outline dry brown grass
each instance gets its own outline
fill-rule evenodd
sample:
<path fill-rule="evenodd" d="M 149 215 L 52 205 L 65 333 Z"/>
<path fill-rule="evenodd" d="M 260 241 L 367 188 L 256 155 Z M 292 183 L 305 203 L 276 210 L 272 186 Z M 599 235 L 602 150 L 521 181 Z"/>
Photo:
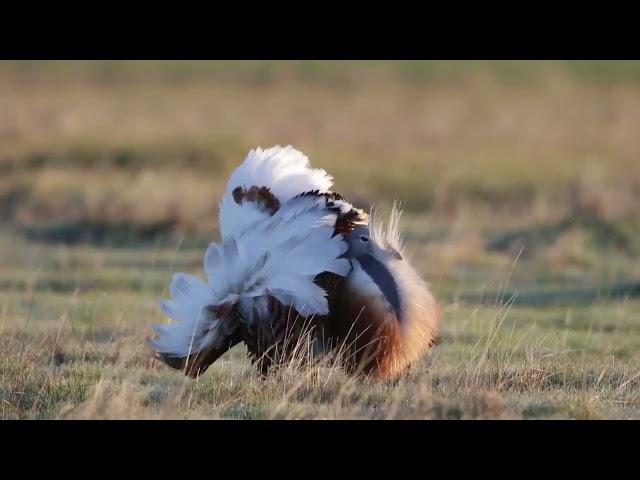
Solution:
<path fill-rule="evenodd" d="M 14 249 L 44 266 L 33 274 L 26 287 L 6 285 L 0 293 L 0 417 L 5 418 L 364 418 L 449 418 L 637 418 L 640 405 L 640 338 L 636 320 L 640 312 L 637 300 L 588 302 L 567 306 L 550 304 L 534 307 L 519 304 L 507 291 L 523 272 L 530 279 L 532 265 L 523 260 L 494 263 L 485 272 L 498 272 L 495 284 L 485 284 L 487 291 L 483 301 L 456 301 L 461 284 L 478 285 L 470 271 L 461 270 L 459 279 L 447 287 L 444 280 L 433 286 L 445 306 L 442 342 L 404 378 L 394 382 L 351 378 L 341 371 L 332 357 L 310 366 L 300 361 L 283 366 L 265 380 L 255 373 L 241 348 L 234 349 L 195 382 L 153 360 L 145 340 L 151 335 L 150 324 L 164 320 L 152 299 L 161 296 L 175 265 L 192 266 L 185 269 L 198 273 L 197 250 L 132 251 L 82 247 L 47 247 L 37 255 L 40 245 L 30 244 Z M 127 270 L 113 271 L 114 282 L 97 287 L 82 287 L 71 279 L 102 278 L 115 266 L 134 259 L 139 263 Z M 69 287 L 47 288 L 46 274 L 55 272 L 58 265 L 66 266 L 54 275 L 69 279 Z M 125 277 L 138 278 L 138 290 L 128 289 Z M 429 264 L 419 248 L 412 244 L 413 255 Z M 298 360 L 304 360 L 308 349 L 300 347 Z M 144 277 L 157 277 L 162 281 L 145 283 Z M 447 266 L 457 272 L 464 262 Z M 12 262 L 24 263 L 18 254 Z"/>

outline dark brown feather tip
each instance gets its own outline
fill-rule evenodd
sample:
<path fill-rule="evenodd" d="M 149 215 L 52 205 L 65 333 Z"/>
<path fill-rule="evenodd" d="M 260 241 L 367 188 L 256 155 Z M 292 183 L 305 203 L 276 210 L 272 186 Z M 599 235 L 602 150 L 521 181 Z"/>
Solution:
<path fill-rule="evenodd" d="M 232 191 L 232 195 L 235 202 L 240 205 L 245 201 L 254 203 L 262 210 L 272 215 L 280 209 L 280 202 L 271 191 L 266 187 L 251 186 L 248 191 L 239 185 Z"/>

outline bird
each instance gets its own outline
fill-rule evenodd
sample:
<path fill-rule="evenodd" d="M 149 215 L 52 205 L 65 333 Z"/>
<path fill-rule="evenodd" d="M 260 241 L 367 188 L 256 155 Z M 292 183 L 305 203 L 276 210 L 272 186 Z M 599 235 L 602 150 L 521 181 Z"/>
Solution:
<path fill-rule="evenodd" d="M 221 241 L 210 243 L 204 255 L 204 270 L 208 281 L 187 273 L 174 273 L 169 288 L 170 298 L 159 301 L 161 309 L 172 322 L 153 325 L 156 337 L 150 341 L 158 360 L 192 378 L 199 377 L 228 350 L 242 343 L 261 374 L 266 376 L 276 366 L 292 360 L 302 339 L 309 340 L 313 359 L 331 352 L 339 352 L 340 364 L 351 375 L 391 379 L 405 374 L 437 342 L 442 310 L 428 286 L 407 259 L 399 230 L 401 211 L 395 203 L 386 227 L 377 211 L 364 212 L 332 190 L 333 178 L 324 169 L 312 168 L 306 155 L 290 146 L 252 149 L 229 177 L 219 208 L 218 221 Z"/>

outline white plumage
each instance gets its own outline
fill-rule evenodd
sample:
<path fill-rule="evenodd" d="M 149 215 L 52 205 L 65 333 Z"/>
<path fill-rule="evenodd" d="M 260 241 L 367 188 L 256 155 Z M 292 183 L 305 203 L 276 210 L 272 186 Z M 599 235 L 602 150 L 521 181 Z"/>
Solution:
<path fill-rule="evenodd" d="M 242 233 L 250 225 L 264 217 L 265 213 L 259 210 L 252 204 L 239 204 L 234 201 L 232 193 L 236 187 L 267 186 L 271 192 L 282 204 L 290 200 L 301 193 L 316 190 L 323 193 L 329 191 L 333 183 L 332 178 L 325 170 L 311 168 L 307 156 L 290 146 L 284 148 L 278 146 L 264 150 L 260 148 L 251 150 L 243 162 L 230 176 L 220 207 L 219 222 L 221 235 L 223 239 Z"/>
<path fill-rule="evenodd" d="M 290 146 L 252 150 L 230 177 L 220 207 L 219 220 L 222 244 L 211 243 L 204 256 L 204 269 L 208 279 L 206 283 L 194 276 L 180 273 L 174 275 L 170 288 L 172 299 L 161 301 L 162 310 L 175 322 L 154 327 L 158 336 L 152 343 L 162 360 L 192 376 L 199 375 L 226 350 L 244 340 L 255 359 L 278 347 L 284 329 L 290 330 L 290 323 L 297 318 L 319 318 L 325 333 L 339 341 L 342 328 L 350 319 L 336 319 L 332 313 L 348 307 L 349 298 L 344 298 L 345 288 L 358 289 L 353 298 L 373 295 L 382 299 L 381 305 L 389 305 L 387 290 L 402 287 L 420 297 L 417 301 L 421 306 L 425 298 L 435 306 L 432 296 L 420 294 L 426 287 L 412 269 L 406 277 L 416 285 L 406 285 L 407 281 L 400 279 L 404 262 L 385 265 L 388 260 L 384 254 L 352 247 L 355 228 L 367 228 L 368 216 L 331 191 L 332 179 L 324 170 L 311 168 L 307 157 Z M 399 257 L 398 219 L 394 217 L 386 233 L 376 226 L 371 235 L 372 245 L 376 242 L 378 252 L 394 251 Z M 418 351 L 424 340 L 412 338 L 409 343 L 418 345 Z M 436 329 L 429 327 L 429 343 L 433 338 Z M 410 303 L 406 296 L 400 295 L 404 306 Z M 333 279 L 326 285 L 322 285 L 321 278 Z M 359 265 L 372 265 L 368 273 Z M 339 287 L 341 278 L 347 279 L 343 289 Z M 374 306 L 377 301 L 363 300 Z M 387 306 L 381 316 L 388 315 Z M 377 272 L 381 272 L 376 285 Z"/>
<path fill-rule="evenodd" d="M 220 245 L 213 243 L 208 247 L 204 259 L 204 268 L 209 280 L 207 284 L 190 275 L 176 274 L 169 289 L 175 300 L 162 301 L 163 310 L 177 323 L 159 326 L 162 337 L 154 343 L 158 351 L 176 356 L 184 356 L 207 347 L 215 338 L 221 320 L 212 318 L 203 311 L 206 306 L 237 303 L 243 298 L 241 313 L 250 316 L 255 303 L 270 295 L 286 306 L 292 305 L 302 316 L 326 315 L 328 311 L 326 292 L 312 281 L 316 276 L 324 271 L 346 276 L 350 269 L 349 260 L 340 257 L 348 248 L 341 235 L 332 236 L 337 215 L 322 208 L 315 197 L 292 198 L 275 215 L 262 218 L 236 237 L 229 237 Z M 203 337 L 204 331 L 211 332 Z"/>

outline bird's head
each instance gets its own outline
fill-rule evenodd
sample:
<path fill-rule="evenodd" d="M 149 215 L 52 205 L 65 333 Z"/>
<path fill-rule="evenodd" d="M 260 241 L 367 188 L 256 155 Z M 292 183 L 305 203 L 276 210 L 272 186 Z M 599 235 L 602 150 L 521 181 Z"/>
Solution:
<path fill-rule="evenodd" d="M 402 260 L 402 256 L 399 251 L 387 242 L 382 243 L 376 237 L 372 237 L 371 232 L 368 226 L 362 226 L 357 228 L 345 237 L 345 239 L 349 245 L 348 255 L 353 258 L 360 258 L 367 255 L 372 257 L 379 261 L 384 262 L 389 261 L 394 259 L 398 260 Z"/>
<path fill-rule="evenodd" d="M 347 256 L 357 262 L 358 273 L 367 277 L 383 295 L 400 319 L 401 313 L 400 293 L 397 282 L 392 272 L 396 269 L 391 268 L 393 263 L 403 262 L 403 258 L 399 251 L 388 242 L 380 240 L 379 236 L 372 235 L 368 226 L 357 228 L 345 237 L 348 244 Z"/>

